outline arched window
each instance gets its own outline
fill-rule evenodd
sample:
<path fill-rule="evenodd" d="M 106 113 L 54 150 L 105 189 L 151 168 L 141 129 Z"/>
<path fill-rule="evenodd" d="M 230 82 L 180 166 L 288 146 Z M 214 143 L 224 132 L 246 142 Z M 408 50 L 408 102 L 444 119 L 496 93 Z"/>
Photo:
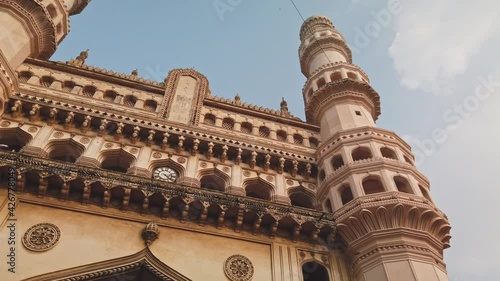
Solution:
<path fill-rule="evenodd" d="M 380 150 L 383 157 L 386 158 L 397 160 L 397 156 L 394 150 L 391 149 L 386 147 L 382 147 Z"/>
<path fill-rule="evenodd" d="M 408 180 L 405 178 L 401 176 L 395 176 L 394 179 L 394 181 L 399 192 L 402 192 L 406 193 L 413 194 L 413 192 L 410 184 Z"/>
<path fill-rule="evenodd" d="M 247 185 L 246 185 L 245 189 L 246 193 L 246 196 L 254 198 L 267 200 L 271 200 L 271 191 L 269 187 L 258 181 L 257 182 L 253 182 Z"/>
<path fill-rule="evenodd" d="M 153 100 L 146 100 L 144 104 L 144 110 L 152 112 L 155 112 L 157 108 L 157 102 Z"/>
<path fill-rule="evenodd" d="M 282 141 L 286 141 L 287 139 L 287 133 L 283 130 L 279 130 L 276 132 L 277 140 Z"/>
<path fill-rule="evenodd" d="M 358 147 L 352 151 L 352 155 L 353 161 L 368 159 L 372 158 L 372 154 L 369 148 L 365 147 Z"/>
<path fill-rule="evenodd" d="M 331 77 L 331 81 L 335 81 L 343 79 L 342 78 L 342 76 L 340 72 L 334 72 L 333 74 L 332 72 L 330 79 Z"/>
<path fill-rule="evenodd" d="M 347 74 L 348 78 L 352 79 L 353 80 L 358 80 L 357 77 L 357 75 L 356 74 L 352 72 L 348 72 Z"/>
<path fill-rule="evenodd" d="M 84 150 L 84 148 L 77 144 L 73 143 L 70 141 L 65 141 L 63 142 L 56 142 L 51 145 L 48 150 L 49 151 L 48 156 L 51 159 L 62 161 L 70 163 L 75 163 L 78 157 L 80 157 Z"/>
<path fill-rule="evenodd" d="M 259 129 L 259 136 L 262 137 L 269 137 L 270 133 L 270 132 L 269 128 L 265 127 L 266 126 L 261 126 Z"/>
<path fill-rule="evenodd" d="M 88 86 L 84 86 L 82 90 L 82 95 L 89 97 L 93 97 L 94 93 L 95 95 L 96 90 L 97 90 L 95 86 L 87 85 Z M 113 99 L 114 101 L 114 98 Z"/>
<path fill-rule="evenodd" d="M 206 189 L 224 192 L 225 190 L 226 192 L 226 184 L 225 180 L 221 177 L 215 174 L 210 174 L 212 175 L 207 175 L 202 177 L 200 181 L 200 187 Z"/>
<path fill-rule="evenodd" d="M 241 125 L 241 132 L 249 134 L 253 132 L 252 131 L 253 127 L 251 123 L 247 122 L 243 122 Z"/>
<path fill-rule="evenodd" d="M 344 205 L 348 203 L 354 199 L 351 188 L 349 185 L 343 185 L 339 190 L 342 203 Z"/>
<path fill-rule="evenodd" d="M 314 138 L 315 137 L 310 137 L 309 139 L 310 147 L 315 148 L 317 148 L 319 144 L 319 143 L 318 139 Z"/>
<path fill-rule="evenodd" d="M 405 162 L 409 164 L 414 165 L 413 161 L 407 156 L 405 154 L 404 158 Z"/>
<path fill-rule="evenodd" d="M 28 82 L 28 80 L 34 75 L 31 72 L 27 71 L 24 71 L 20 72 L 18 77 L 19 77 L 20 82 Z"/>
<path fill-rule="evenodd" d="M 299 145 L 303 143 L 303 137 L 299 134 L 295 134 L 293 135 L 294 143 Z"/>
<path fill-rule="evenodd" d="M 57 12 L 56 9 L 53 4 L 49 4 L 46 9 L 47 9 L 48 12 L 51 18 L 53 19 L 57 16 Z"/>
<path fill-rule="evenodd" d="M 131 95 L 127 95 L 126 97 L 125 95 L 124 101 L 124 105 L 131 107 L 134 107 L 137 101 L 137 98 L 135 96 Z"/>
<path fill-rule="evenodd" d="M 109 102 L 114 102 L 116 98 L 118 95 L 118 93 L 114 91 L 110 90 L 109 90 L 105 91 L 105 92 L 103 96 L 103 99 Z"/>
<path fill-rule="evenodd" d="M 344 162 L 342 157 L 341 155 L 337 155 L 332 158 L 331 163 L 334 170 L 334 171 L 340 168 L 340 167 L 344 166 Z"/>
<path fill-rule="evenodd" d="M 289 195 L 289 196 L 292 206 L 296 206 L 301 207 L 313 209 L 315 204 L 314 201 L 313 197 L 309 194 L 301 190 L 297 190 L 295 191 L 291 191 Z"/>
<path fill-rule="evenodd" d="M 73 81 L 64 81 L 62 86 L 62 90 L 69 93 L 73 90 L 76 85 Z"/>
<path fill-rule="evenodd" d="M 429 193 L 427 189 L 420 185 L 419 184 L 419 188 L 423 196 L 423 197 L 432 202 L 432 200 Z"/>
<path fill-rule="evenodd" d="M 321 79 L 318 79 L 317 83 L 317 87 L 318 89 L 325 85 L 326 83 L 325 79 L 323 78 L 319 78 Z"/>
<path fill-rule="evenodd" d="M 222 126 L 224 129 L 233 130 L 234 126 L 234 120 L 230 118 L 224 118 L 222 122 Z"/>
<path fill-rule="evenodd" d="M 332 204 L 331 205 L 331 200 L 328 198 L 324 203 L 324 211 L 326 212 L 333 213 Z"/>
<path fill-rule="evenodd" d="M 103 160 L 101 164 L 101 168 L 113 171 L 121 172 L 126 173 L 131 166 L 134 161 L 134 158 L 129 154 L 121 150 L 119 151 L 111 151 L 102 156 Z"/>
<path fill-rule="evenodd" d="M 204 118 L 204 123 L 208 125 L 215 125 L 215 122 L 216 118 L 213 114 L 207 113 Z"/>
<path fill-rule="evenodd" d="M 325 267 L 314 261 L 312 261 L 304 264 L 303 263 L 302 269 L 303 281 L 328 281 L 330 280 L 328 271 Z"/>
<path fill-rule="evenodd" d="M 326 175 L 324 170 L 321 170 L 319 174 L 319 180 L 322 181 L 326 178 Z"/>
<path fill-rule="evenodd" d="M 40 78 L 40 85 L 44 87 L 48 87 L 47 88 L 51 86 L 54 81 L 54 78 L 50 76 L 44 76 Z"/>
<path fill-rule="evenodd" d="M 362 184 L 365 195 L 367 195 L 384 192 L 385 190 L 383 185 L 381 181 L 378 177 L 372 176 L 370 176 L 364 179 Z"/>

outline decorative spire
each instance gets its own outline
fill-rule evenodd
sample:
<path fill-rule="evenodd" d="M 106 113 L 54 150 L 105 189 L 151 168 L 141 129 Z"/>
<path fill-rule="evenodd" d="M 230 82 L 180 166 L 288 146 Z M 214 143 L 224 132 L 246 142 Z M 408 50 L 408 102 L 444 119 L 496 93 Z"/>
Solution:
<path fill-rule="evenodd" d="M 75 66 L 81 66 L 86 63 L 85 62 L 85 61 L 88 57 L 88 55 L 89 49 L 86 50 L 81 52 L 80 53 L 76 58 L 77 59 L 71 59 L 67 64 Z"/>
<path fill-rule="evenodd" d="M 236 94 L 235 98 L 234 99 L 235 104 L 237 105 L 241 105 L 241 99 L 239 95 L 240 94 Z"/>
<path fill-rule="evenodd" d="M 282 100 L 280 104 L 281 115 L 284 116 L 289 116 L 290 114 L 288 110 L 287 102 L 284 99 L 284 97 L 282 97 Z"/>

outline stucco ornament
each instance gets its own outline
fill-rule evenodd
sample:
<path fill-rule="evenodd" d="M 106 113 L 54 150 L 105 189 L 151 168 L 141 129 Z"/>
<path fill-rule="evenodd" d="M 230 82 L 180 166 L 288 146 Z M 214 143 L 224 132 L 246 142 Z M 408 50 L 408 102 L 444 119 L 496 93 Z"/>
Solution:
<path fill-rule="evenodd" d="M 234 281 L 248 281 L 252 279 L 254 273 L 254 269 L 251 261 L 247 258 L 241 255 L 233 255 L 226 260 L 224 266 L 224 271 L 229 280 Z"/>
<path fill-rule="evenodd" d="M 150 224 L 149 222 L 143 230 L 142 235 L 142 236 L 147 246 L 151 245 L 152 242 L 158 238 L 159 234 L 159 229 L 158 225 L 154 222 L 150 222 Z"/>
<path fill-rule="evenodd" d="M 56 225 L 48 223 L 41 223 L 33 226 L 28 229 L 25 233 L 22 240 L 23 245 L 28 249 L 32 251 L 36 251 L 40 252 L 42 251 L 46 251 L 54 247 L 60 239 L 61 233 L 59 229 Z"/>

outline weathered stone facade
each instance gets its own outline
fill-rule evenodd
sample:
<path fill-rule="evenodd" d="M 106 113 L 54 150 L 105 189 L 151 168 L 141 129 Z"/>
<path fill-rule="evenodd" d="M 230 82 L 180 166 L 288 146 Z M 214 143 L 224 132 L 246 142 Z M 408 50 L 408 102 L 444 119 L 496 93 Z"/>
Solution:
<path fill-rule="evenodd" d="M 8 223 L 16 219 L 16 273 L 8 272 L 10 264 L 0 263 L 2 280 L 299 280 L 371 281 L 388 280 L 443 281 L 447 280 L 442 251 L 449 246 L 449 226 L 446 216 L 436 208 L 429 194 L 429 181 L 415 168 L 410 147 L 394 133 L 374 126 L 380 111 L 379 97 L 360 68 L 351 64 L 351 51 L 340 34 L 326 17 L 311 17 L 302 26 L 299 54 L 302 72 L 308 78 L 303 90 L 307 122 L 301 121 L 289 112 L 285 101 L 275 110 L 244 103 L 238 95 L 232 100 L 211 96 L 208 79 L 193 69 L 173 69 L 162 83 L 141 79 L 136 71 L 128 75 L 87 65 L 88 50 L 66 63 L 46 60 L 68 32 L 69 16 L 83 11 L 88 1 L 0 1 L 0 22 L 6 22 L 16 46 L 0 41 L 1 92 L 0 123 L 0 237 L 7 238 L 12 234 Z M 8 203 L 15 202 L 15 211 Z"/>

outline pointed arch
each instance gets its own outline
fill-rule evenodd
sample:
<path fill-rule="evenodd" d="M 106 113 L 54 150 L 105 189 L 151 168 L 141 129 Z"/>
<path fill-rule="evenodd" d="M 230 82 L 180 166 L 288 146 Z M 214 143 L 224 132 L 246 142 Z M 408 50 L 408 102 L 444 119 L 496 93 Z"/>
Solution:
<path fill-rule="evenodd" d="M 274 186 L 268 182 L 260 178 L 252 178 L 254 179 L 249 179 L 244 182 L 243 185 L 244 190 L 245 188 L 246 196 L 255 198 L 259 199 L 270 200 L 274 197 Z"/>
<path fill-rule="evenodd" d="M 155 169 L 162 167 L 168 167 L 172 169 L 176 172 L 178 176 L 177 178 L 179 179 L 183 177 L 185 173 L 185 168 L 179 163 L 175 161 L 170 158 L 166 159 L 152 160 L 149 165 L 148 169 L 151 175 L 154 173 Z"/>
<path fill-rule="evenodd" d="M 287 192 L 289 197 L 292 205 L 295 206 L 307 208 L 312 209 L 316 208 L 317 203 L 315 198 L 315 194 L 309 190 L 302 186 L 297 186 L 289 188 L 288 187 Z"/>
<path fill-rule="evenodd" d="M 67 139 L 50 141 L 44 148 L 44 151 L 46 151 L 49 158 L 55 160 L 62 161 L 70 163 L 75 163 L 77 159 L 82 155 L 85 150 L 85 146 L 74 140 L 70 138 Z"/>
<path fill-rule="evenodd" d="M 122 172 L 126 173 L 131 166 L 135 163 L 136 157 L 131 154 L 120 148 L 120 149 L 107 150 L 100 153 L 98 160 L 101 164 L 101 168 L 114 171 Z"/>
<path fill-rule="evenodd" d="M 53 272 L 25 279 L 25 281 L 44 281 L 65 280 L 69 279 L 73 280 L 88 281 L 99 279 L 101 281 L 120 280 L 120 277 L 133 277 L 133 280 L 138 280 L 141 272 L 146 271 L 153 281 L 161 280 L 174 281 L 192 281 L 165 264 L 152 253 L 149 248 L 145 249 L 135 254 L 106 261 L 102 261 L 95 263 Z"/>
<path fill-rule="evenodd" d="M 223 192 L 227 192 L 230 185 L 230 177 L 226 174 L 216 168 L 209 169 L 205 169 L 198 172 L 198 178 L 200 182 L 200 187 L 202 188 L 219 191 Z"/>

